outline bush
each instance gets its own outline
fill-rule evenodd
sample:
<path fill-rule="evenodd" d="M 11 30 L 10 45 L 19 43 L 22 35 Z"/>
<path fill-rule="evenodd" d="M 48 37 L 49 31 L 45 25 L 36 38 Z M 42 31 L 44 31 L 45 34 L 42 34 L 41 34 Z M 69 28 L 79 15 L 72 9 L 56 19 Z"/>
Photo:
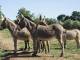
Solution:
<path fill-rule="evenodd" d="M 73 28 L 80 29 L 80 21 L 77 20 L 73 22 Z"/>
<path fill-rule="evenodd" d="M 74 21 L 70 19 L 65 21 L 64 20 L 63 26 L 64 28 L 69 29 L 80 29 L 80 21 L 76 20 Z"/>
<path fill-rule="evenodd" d="M 72 29 L 73 22 L 70 18 L 69 20 L 64 21 L 63 26 L 64 28 L 68 29 Z"/>

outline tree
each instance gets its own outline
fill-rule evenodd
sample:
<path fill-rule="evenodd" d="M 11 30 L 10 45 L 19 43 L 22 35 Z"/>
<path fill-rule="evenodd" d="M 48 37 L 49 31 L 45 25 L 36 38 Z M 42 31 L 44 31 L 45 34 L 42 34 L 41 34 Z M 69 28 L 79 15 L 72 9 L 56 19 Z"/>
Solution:
<path fill-rule="evenodd" d="M 57 20 L 61 21 L 65 21 L 64 20 L 66 16 L 65 14 L 62 14 L 58 16 L 57 19 Z"/>
<path fill-rule="evenodd" d="M 2 13 L 1 4 L 0 7 L 0 23 L 1 21 L 4 16 L 3 11 Z"/>
<path fill-rule="evenodd" d="M 22 13 L 24 16 L 24 17 L 28 17 L 33 18 L 33 14 L 28 10 L 25 9 L 27 8 L 20 8 L 18 11 L 18 16 L 21 16 Z"/>
<path fill-rule="evenodd" d="M 76 11 L 73 11 L 71 17 L 72 20 L 80 20 L 80 12 Z"/>
<path fill-rule="evenodd" d="M 45 18 L 45 20 L 46 20 L 48 25 L 55 23 L 57 23 L 57 20 L 56 20 L 52 18 Z"/>
<path fill-rule="evenodd" d="M 65 16 L 65 19 L 63 20 L 69 20 L 70 18 L 70 16 Z"/>
<path fill-rule="evenodd" d="M 77 21 L 77 20 L 73 22 L 73 28 L 78 29 L 80 29 L 80 21 Z"/>
<path fill-rule="evenodd" d="M 73 21 L 71 19 L 64 21 L 64 25 L 63 23 L 64 28 L 68 29 L 72 29 L 73 27 Z"/>

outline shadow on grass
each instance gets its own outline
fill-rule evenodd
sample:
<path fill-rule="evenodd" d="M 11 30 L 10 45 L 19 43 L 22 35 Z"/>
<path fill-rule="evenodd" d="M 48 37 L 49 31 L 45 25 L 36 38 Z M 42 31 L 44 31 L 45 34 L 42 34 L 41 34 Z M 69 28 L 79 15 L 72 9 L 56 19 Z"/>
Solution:
<path fill-rule="evenodd" d="M 29 52 L 24 51 L 20 52 L 19 52 L 15 54 L 16 53 L 7 53 L 0 57 L 2 57 L 2 60 L 9 60 L 11 58 L 16 58 L 17 57 L 22 58 L 31 57 L 35 57 L 31 55 L 33 54 L 30 54 L 33 52 Z M 41 57 L 37 55 L 36 57 Z"/>
<path fill-rule="evenodd" d="M 53 48 L 56 50 L 61 50 L 61 48 Z"/>
<path fill-rule="evenodd" d="M 75 49 L 73 48 L 72 48 L 67 47 L 63 49 L 69 49 L 67 50 Z M 53 48 L 56 50 L 61 50 L 63 48 Z M 76 47 L 76 49 L 77 49 L 77 48 Z"/>
<path fill-rule="evenodd" d="M 22 52 L 17 52 L 16 54 L 14 53 L 8 53 L 2 56 L 2 60 L 10 60 L 10 58 L 21 58 L 32 57 L 30 58 L 35 57 L 54 57 L 52 56 L 37 56 L 39 55 L 35 56 L 32 56 L 32 52 L 20 51 Z"/>

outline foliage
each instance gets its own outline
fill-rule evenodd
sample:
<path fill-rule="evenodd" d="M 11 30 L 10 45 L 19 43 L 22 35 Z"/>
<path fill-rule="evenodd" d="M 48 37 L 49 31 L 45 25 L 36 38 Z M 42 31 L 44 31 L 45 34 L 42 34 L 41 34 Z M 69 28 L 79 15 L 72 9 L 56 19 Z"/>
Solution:
<path fill-rule="evenodd" d="M 74 28 L 79 29 L 80 29 L 80 12 L 78 11 L 73 11 L 71 15 L 72 16 L 70 16 L 63 14 L 59 15 L 57 18 L 57 20 L 63 23 L 63 26 L 67 29 L 76 29 Z"/>
<path fill-rule="evenodd" d="M 64 28 L 69 29 L 80 29 L 80 21 L 76 20 L 74 21 L 70 19 L 63 22 L 65 23 L 63 24 Z"/>
<path fill-rule="evenodd" d="M 59 22 L 58 21 L 52 18 L 46 18 L 45 16 L 45 21 L 46 21 L 48 25 L 55 23 Z M 34 21 L 36 23 L 38 23 L 40 19 L 37 17 L 36 17 Z"/>
<path fill-rule="evenodd" d="M 78 29 L 80 29 L 80 21 L 77 20 L 73 22 L 73 28 Z"/>
<path fill-rule="evenodd" d="M 58 23 L 56 22 L 58 21 L 52 18 L 46 18 L 47 24 L 49 25 L 54 23 Z"/>
<path fill-rule="evenodd" d="M 26 8 L 20 8 L 18 11 L 18 16 L 21 16 L 22 13 L 24 16 L 25 17 L 31 17 L 32 19 L 33 15 L 29 10 L 26 10 Z"/>
<path fill-rule="evenodd" d="M 58 16 L 57 19 L 57 20 L 61 21 L 65 21 L 64 20 L 66 16 L 67 15 L 62 14 Z"/>
<path fill-rule="evenodd" d="M 64 21 L 69 19 L 74 20 L 79 20 L 80 22 L 80 12 L 76 11 L 73 11 L 71 15 L 72 16 L 70 16 L 63 14 L 60 15 L 56 18 L 60 21 Z"/>
<path fill-rule="evenodd" d="M 71 16 L 73 20 L 80 20 L 80 12 L 77 11 L 73 11 Z"/>
<path fill-rule="evenodd" d="M 4 15 L 1 8 L 1 4 L 0 7 L 0 23 L 2 19 L 2 18 Z"/>
<path fill-rule="evenodd" d="M 69 19 L 69 20 L 64 21 L 64 25 L 63 23 L 64 28 L 68 29 L 72 29 L 73 21 Z"/>

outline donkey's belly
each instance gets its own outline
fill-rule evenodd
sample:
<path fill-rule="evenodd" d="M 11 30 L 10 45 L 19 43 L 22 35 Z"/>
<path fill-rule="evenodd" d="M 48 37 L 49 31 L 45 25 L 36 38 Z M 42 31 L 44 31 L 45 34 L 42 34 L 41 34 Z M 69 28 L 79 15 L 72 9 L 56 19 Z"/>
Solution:
<path fill-rule="evenodd" d="M 18 33 L 18 36 L 21 37 L 25 38 L 26 36 L 23 32 L 22 33 Z"/>
<path fill-rule="evenodd" d="M 56 37 L 55 33 L 53 32 L 46 32 L 48 33 L 44 32 L 38 32 L 38 39 L 41 40 L 45 40 L 43 41 L 50 40 L 55 37 Z"/>
<path fill-rule="evenodd" d="M 37 35 L 37 36 L 41 38 L 46 38 L 44 39 L 54 37 L 56 35 L 55 32 L 56 31 L 48 30 L 38 30 Z"/>
<path fill-rule="evenodd" d="M 38 37 L 38 40 L 47 41 L 47 40 L 51 40 L 55 37 L 50 37 L 46 38 Z"/>
<path fill-rule="evenodd" d="M 19 34 L 18 32 L 17 38 L 20 40 L 26 40 L 28 38 L 28 34 L 27 36 L 24 32 L 20 32 Z"/>
<path fill-rule="evenodd" d="M 75 39 L 77 35 L 75 34 L 77 33 L 71 32 L 67 32 L 66 34 L 66 38 L 69 40 L 71 40 Z"/>

